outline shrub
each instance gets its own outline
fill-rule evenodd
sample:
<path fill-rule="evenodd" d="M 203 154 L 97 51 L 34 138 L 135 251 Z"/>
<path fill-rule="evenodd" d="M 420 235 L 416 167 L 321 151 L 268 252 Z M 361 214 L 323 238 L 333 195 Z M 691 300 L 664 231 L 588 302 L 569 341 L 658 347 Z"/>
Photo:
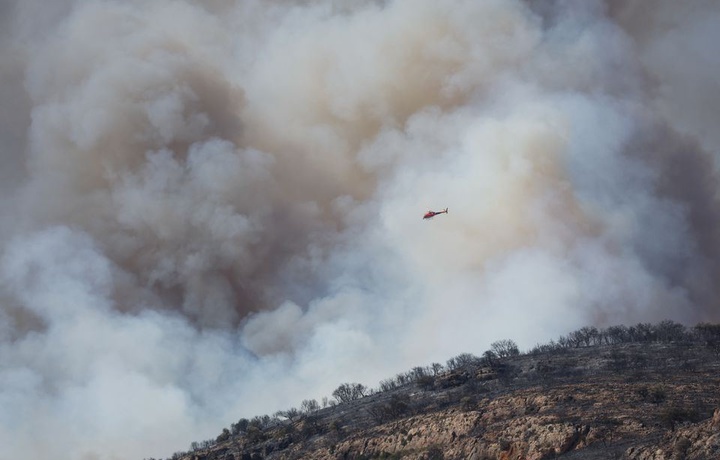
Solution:
<path fill-rule="evenodd" d="M 246 432 L 249 422 L 249 420 L 245 418 L 242 418 L 236 423 L 231 424 L 231 434 L 236 435 L 242 432 Z"/>
<path fill-rule="evenodd" d="M 637 391 L 638 394 L 644 402 L 649 402 L 655 404 L 659 404 L 663 402 L 666 398 L 666 392 L 663 386 L 655 385 L 651 387 L 644 386 L 640 387 Z"/>
<path fill-rule="evenodd" d="M 465 412 L 473 411 L 476 407 L 476 402 L 475 398 L 468 396 L 464 396 L 461 400 L 461 410 Z"/>
<path fill-rule="evenodd" d="M 672 406 L 663 409 L 660 413 L 660 420 L 672 431 L 674 431 L 676 423 L 686 422 L 694 422 L 699 421 L 701 417 L 695 409 L 687 409 L 676 406 Z"/>
<path fill-rule="evenodd" d="M 266 439 L 265 435 L 261 429 L 258 426 L 252 425 L 248 427 L 246 433 L 246 437 L 249 442 L 254 444 L 255 443 L 261 442 Z"/>
<path fill-rule="evenodd" d="M 323 431 L 323 427 L 319 423 L 319 418 L 315 415 L 308 415 L 305 419 L 300 429 L 300 435 L 306 439 L 311 437 L 316 434 L 321 434 Z"/>
<path fill-rule="evenodd" d="M 430 446 L 426 453 L 424 458 L 427 460 L 444 460 L 444 455 L 443 451 L 441 447 L 437 445 Z"/>
<path fill-rule="evenodd" d="M 427 375 L 422 377 L 417 380 L 418 386 L 424 390 L 430 390 L 434 389 L 435 379 L 433 376 Z"/>
<path fill-rule="evenodd" d="M 216 441 L 217 443 L 225 441 L 229 439 L 231 435 L 230 431 L 226 428 L 224 428 L 221 434 L 217 436 Z"/>
<path fill-rule="evenodd" d="M 393 395 L 388 403 L 382 404 L 378 404 L 367 409 L 368 412 L 373 419 L 380 423 L 398 418 L 410 412 L 409 396 L 405 395 Z"/>

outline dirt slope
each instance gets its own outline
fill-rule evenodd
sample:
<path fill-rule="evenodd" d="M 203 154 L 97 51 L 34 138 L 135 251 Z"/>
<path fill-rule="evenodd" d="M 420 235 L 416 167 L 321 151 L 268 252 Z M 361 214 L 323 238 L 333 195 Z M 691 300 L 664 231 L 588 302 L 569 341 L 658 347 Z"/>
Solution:
<path fill-rule="evenodd" d="M 695 343 L 633 344 L 566 349 L 534 355 L 525 355 L 494 362 L 491 366 L 481 360 L 454 370 L 423 378 L 400 387 L 295 417 L 292 421 L 273 420 L 262 427 L 250 427 L 246 431 L 174 458 L 186 460 L 317 459 L 517 459 L 535 460 L 559 458 L 570 459 L 720 459 L 720 357 L 714 349 Z"/>

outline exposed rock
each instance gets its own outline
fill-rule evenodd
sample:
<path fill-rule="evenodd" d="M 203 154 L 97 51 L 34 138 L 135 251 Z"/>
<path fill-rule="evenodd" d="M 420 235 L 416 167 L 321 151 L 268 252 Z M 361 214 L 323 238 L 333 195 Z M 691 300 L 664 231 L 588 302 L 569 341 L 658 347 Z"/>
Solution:
<path fill-rule="evenodd" d="M 720 409 L 716 409 L 712 418 L 701 423 L 687 424 L 666 435 L 657 443 L 634 447 L 627 450 L 626 457 L 630 460 L 699 460 L 720 459 Z"/>
<path fill-rule="evenodd" d="M 404 459 L 547 460 L 559 457 L 583 459 L 625 458 L 629 460 L 691 460 L 720 459 L 720 399 L 718 371 L 720 356 L 704 348 L 689 351 L 687 347 L 666 345 L 661 347 L 601 347 L 567 350 L 562 353 L 519 357 L 503 362 L 502 367 L 459 369 L 412 384 L 323 410 L 304 420 L 281 422 L 263 429 L 262 436 L 237 436 L 212 447 L 186 455 L 184 460 L 341 459 L 400 458 Z M 692 360 L 692 372 L 685 372 L 688 360 Z M 619 362 L 636 365 L 617 367 Z"/>

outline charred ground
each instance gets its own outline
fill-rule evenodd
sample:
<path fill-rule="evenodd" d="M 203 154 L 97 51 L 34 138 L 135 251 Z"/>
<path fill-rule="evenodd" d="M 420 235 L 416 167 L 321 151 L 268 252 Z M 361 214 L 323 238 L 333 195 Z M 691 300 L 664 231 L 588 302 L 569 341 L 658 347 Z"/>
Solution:
<path fill-rule="evenodd" d="M 238 421 L 213 440 L 192 443 L 190 451 L 174 453 L 172 460 L 333 459 L 549 459 L 553 458 L 584 459 L 626 458 L 631 459 L 720 459 L 720 343 L 720 325 L 700 324 L 690 329 L 669 320 L 655 325 L 618 326 L 599 330 L 590 326 L 521 354 L 511 339 L 497 342 L 480 357 L 467 353 L 449 359 L 445 365 L 437 363 L 411 370 L 380 382 L 379 388 L 370 390 L 359 384 L 342 384 L 333 394 L 333 399 L 303 401 L 300 408 Z"/>

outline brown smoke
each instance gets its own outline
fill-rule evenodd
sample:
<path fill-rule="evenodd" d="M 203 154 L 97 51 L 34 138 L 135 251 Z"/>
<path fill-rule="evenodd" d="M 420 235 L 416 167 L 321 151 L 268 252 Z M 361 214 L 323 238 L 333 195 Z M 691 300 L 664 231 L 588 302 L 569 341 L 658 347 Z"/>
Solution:
<path fill-rule="evenodd" d="M 688 323 L 720 320 L 716 307 L 719 250 L 716 158 L 719 148 L 716 80 L 720 64 L 715 52 L 720 9 L 715 2 L 520 0 L 278 1 L 170 1 L 29 0 L 0 2 L 0 123 L 0 252 L 0 440 L 12 458 L 137 458 L 166 455 L 215 434 L 239 418 L 295 405 L 302 399 L 327 395 L 341 382 L 355 380 L 370 385 L 394 372 L 463 352 L 481 353 L 494 339 L 512 338 L 525 348 L 578 327 L 670 319 Z M 422 222 L 423 212 L 447 207 L 450 213 Z"/>

